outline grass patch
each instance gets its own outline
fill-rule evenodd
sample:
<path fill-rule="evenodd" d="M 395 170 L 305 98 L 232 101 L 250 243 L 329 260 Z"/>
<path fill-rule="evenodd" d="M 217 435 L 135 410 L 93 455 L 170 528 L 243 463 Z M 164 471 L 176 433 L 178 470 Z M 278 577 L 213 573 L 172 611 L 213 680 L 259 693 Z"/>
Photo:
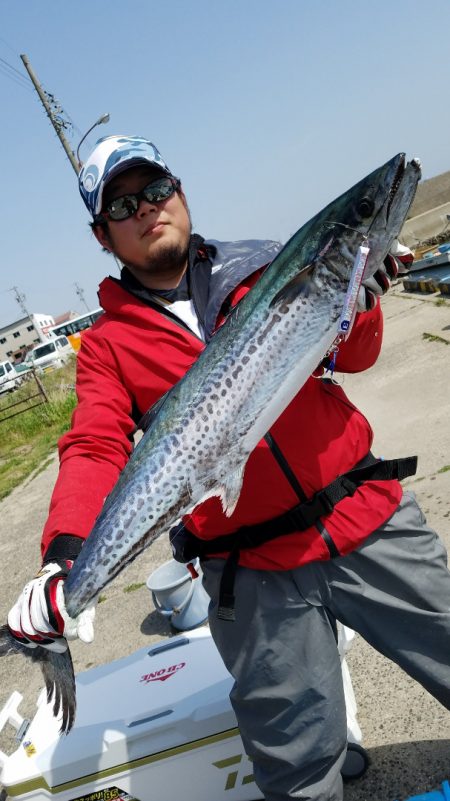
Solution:
<path fill-rule="evenodd" d="M 146 586 L 145 582 L 139 582 L 137 583 L 133 583 L 125 587 L 124 586 L 123 592 L 128 593 L 133 592 L 140 589 L 145 586 Z"/>
<path fill-rule="evenodd" d="M 438 299 L 434 301 L 434 305 L 439 307 L 448 305 L 448 300 L 444 298 L 438 298 Z"/>
<path fill-rule="evenodd" d="M 429 333 L 425 332 L 422 334 L 422 338 L 428 341 L 439 342 L 440 342 L 446 345 L 450 344 L 445 338 Z"/>
<path fill-rule="evenodd" d="M 49 399 L 49 403 L 43 403 L 27 410 L 27 406 L 38 402 L 40 398 L 30 398 L 38 392 L 37 384 L 32 377 L 11 394 L 0 396 L 0 500 L 7 496 L 12 490 L 26 479 L 39 474 L 51 461 L 59 439 L 70 426 L 72 413 L 76 404 L 76 396 L 73 387 L 75 380 L 75 365 L 76 361 L 75 356 L 65 367 L 43 375 L 41 379 Z M 18 411 L 22 412 L 7 419 L 2 419 Z M 12 406 L 20 401 L 20 405 Z"/>
<path fill-rule="evenodd" d="M 445 465 L 444 467 L 440 468 L 437 472 L 438 474 L 443 473 L 450 471 L 450 465 Z"/>
<path fill-rule="evenodd" d="M 30 481 L 32 480 L 40 474 L 45 471 L 45 470 L 52 462 L 54 457 L 53 454 L 50 456 L 42 462 L 41 463 L 38 468 L 29 475 L 28 480 Z"/>

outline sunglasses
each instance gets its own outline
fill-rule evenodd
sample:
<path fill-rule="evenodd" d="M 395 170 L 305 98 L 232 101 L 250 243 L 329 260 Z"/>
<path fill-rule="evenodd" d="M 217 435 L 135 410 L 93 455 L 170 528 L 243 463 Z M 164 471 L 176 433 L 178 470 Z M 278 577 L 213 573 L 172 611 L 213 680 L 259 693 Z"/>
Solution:
<path fill-rule="evenodd" d="M 107 218 L 114 221 L 121 221 L 127 219 L 136 213 L 142 200 L 152 203 L 157 203 L 165 200 L 169 198 L 180 188 L 181 184 L 180 180 L 172 176 L 166 176 L 153 181 L 143 188 L 139 193 L 127 194 L 113 200 L 106 206 L 104 211 L 95 219 L 95 223 L 100 223 L 105 222 Z"/>

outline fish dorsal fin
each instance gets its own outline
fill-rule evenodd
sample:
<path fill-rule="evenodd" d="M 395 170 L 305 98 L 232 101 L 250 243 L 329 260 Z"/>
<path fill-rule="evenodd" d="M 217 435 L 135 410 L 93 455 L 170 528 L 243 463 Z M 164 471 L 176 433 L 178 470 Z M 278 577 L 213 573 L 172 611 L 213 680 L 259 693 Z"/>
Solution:
<path fill-rule="evenodd" d="M 273 298 L 270 303 L 271 307 L 276 306 L 284 302 L 286 303 L 290 303 L 300 295 L 308 296 L 311 290 L 311 279 L 313 275 L 315 266 L 312 262 L 293 277 Z"/>

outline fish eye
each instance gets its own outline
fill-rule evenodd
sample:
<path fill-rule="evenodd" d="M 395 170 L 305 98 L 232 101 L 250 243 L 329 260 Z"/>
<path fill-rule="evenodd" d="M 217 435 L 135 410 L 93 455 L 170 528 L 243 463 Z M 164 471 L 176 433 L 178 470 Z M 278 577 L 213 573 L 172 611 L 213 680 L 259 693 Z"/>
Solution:
<path fill-rule="evenodd" d="M 370 217 L 373 213 L 375 206 L 373 199 L 367 196 L 363 196 L 359 201 L 357 205 L 357 211 L 359 215 L 363 218 Z"/>

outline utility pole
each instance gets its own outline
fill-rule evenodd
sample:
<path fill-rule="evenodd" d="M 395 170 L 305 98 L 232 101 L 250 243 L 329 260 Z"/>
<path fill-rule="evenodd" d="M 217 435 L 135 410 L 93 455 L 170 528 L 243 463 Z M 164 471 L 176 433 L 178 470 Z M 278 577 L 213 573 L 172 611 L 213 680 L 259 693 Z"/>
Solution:
<path fill-rule="evenodd" d="M 85 299 L 84 292 L 83 288 L 76 282 L 75 281 L 74 285 L 76 289 L 76 293 L 80 299 L 81 301 L 85 306 L 88 312 L 90 311 L 89 307 Z"/>
<path fill-rule="evenodd" d="M 32 316 L 25 305 L 26 296 L 22 293 L 19 290 L 15 285 L 9 291 L 14 292 L 15 298 L 25 315 L 29 318 L 32 323 L 33 321 Z"/>
<path fill-rule="evenodd" d="M 25 54 L 21 54 L 20 57 L 27 71 L 55 131 L 77 176 L 79 171 L 79 166 L 74 154 L 70 147 L 68 142 L 64 134 L 63 130 L 66 124 L 61 117 L 56 118 L 52 110 L 46 94 L 42 89 L 37 78 L 34 73 Z"/>
<path fill-rule="evenodd" d="M 77 148 L 77 154 L 75 155 L 70 146 L 63 132 L 69 125 L 62 115 L 62 108 L 56 102 L 54 97 L 43 90 L 25 54 L 21 54 L 20 57 L 26 69 L 52 125 L 77 176 L 82 166 L 82 162 L 78 160 L 79 153 L 81 145 L 92 130 L 98 125 L 103 124 L 108 122 L 110 117 L 108 113 L 103 114 L 88 130 L 81 139 Z M 117 257 L 113 254 L 119 273 L 121 272 L 122 266 Z M 57 113 L 51 108 L 52 104 L 57 107 Z"/>
<path fill-rule="evenodd" d="M 17 287 L 13 286 L 9 291 L 13 292 L 15 294 L 15 298 L 24 314 L 30 321 L 35 331 L 38 336 L 40 341 L 42 341 L 41 334 L 36 325 L 33 316 L 29 311 L 25 304 L 26 297 L 25 294 L 21 293 Z"/>

